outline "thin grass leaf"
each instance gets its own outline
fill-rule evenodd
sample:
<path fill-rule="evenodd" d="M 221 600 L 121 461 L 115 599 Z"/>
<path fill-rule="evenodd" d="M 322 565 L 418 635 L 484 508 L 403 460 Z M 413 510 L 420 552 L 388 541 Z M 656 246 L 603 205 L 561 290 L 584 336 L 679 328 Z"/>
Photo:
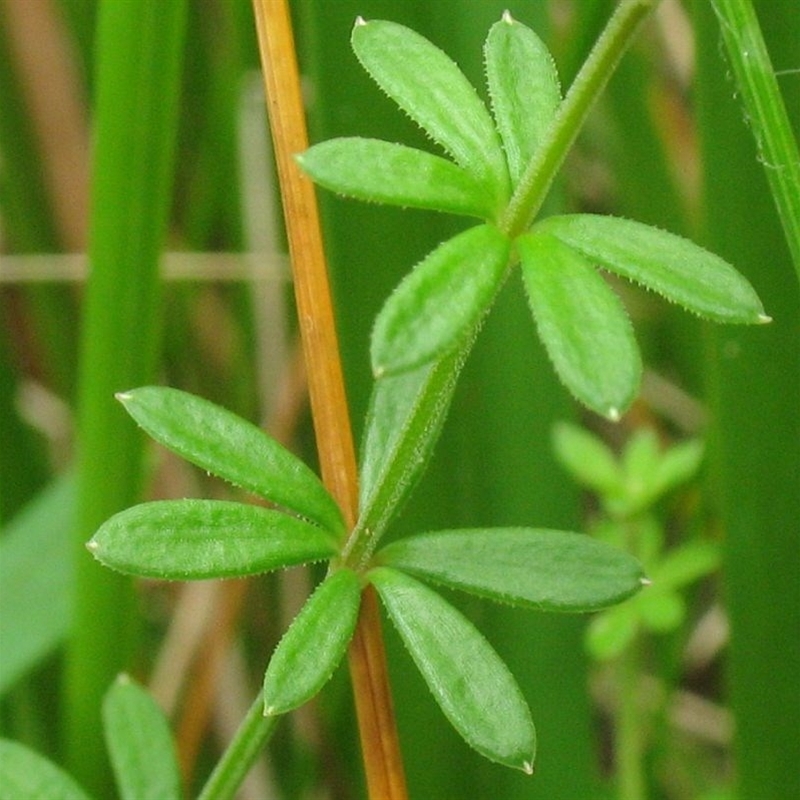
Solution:
<path fill-rule="evenodd" d="M 641 588 L 644 575 L 640 563 L 629 554 L 582 534 L 554 530 L 521 528 L 489 528 L 441 531 L 404 538 L 388 545 L 376 555 L 377 562 L 438 583 L 497 601 L 548 611 L 573 612 L 597 610 L 621 601 L 633 595 Z"/>
<path fill-rule="evenodd" d="M 153 698 L 126 675 L 120 675 L 104 698 L 102 712 L 107 745 L 122 800 L 179 800 L 182 796 L 180 776 L 173 739 L 165 717 Z"/>
<path fill-rule="evenodd" d="M 517 242 L 527 294 L 540 337 L 559 377 L 574 396 L 592 410 L 616 422 L 635 398 L 641 378 L 642 367 L 639 352 L 628 317 L 618 297 L 582 255 L 565 246 L 554 237 L 537 233 L 520 236 Z"/>
<path fill-rule="evenodd" d="M 800 282 L 800 171 L 800 152 L 764 39 L 756 12 L 750 0 L 712 0 L 711 5 L 719 20 L 721 34 L 747 116 L 748 124 L 754 134 L 759 154 L 783 228 L 788 247 L 792 255 L 796 276 Z"/>
<path fill-rule="evenodd" d="M 364 21 L 359 18 L 352 32 L 352 47 L 358 59 L 377 84 L 461 166 L 475 176 L 490 196 L 494 209 L 499 212 L 507 199 L 509 191 L 507 167 L 500 140 L 490 114 L 472 86 L 455 63 L 444 53 L 421 35 L 399 24 L 386 21 Z"/>
<path fill-rule="evenodd" d="M 302 169 L 318 184 L 342 195 L 366 201 L 436 210 L 486 219 L 492 216 L 493 208 L 485 190 L 471 174 L 447 159 L 410 147 L 373 139 L 353 137 L 332 139 L 314 146 L 296 158 Z"/>
<path fill-rule="evenodd" d="M 376 320 L 372 335 L 371 354 L 374 374 L 379 378 L 417 367 L 456 349 L 467 332 L 475 327 L 487 312 L 506 274 L 510 248 L 508 238 L 492 225 L 481 225 L 461 233 L 437 247 L 407 276 L 387 301 Z"/>
<path fill-rule="evenodd" d="M 50 761 L 22 744 L 0 738 L 0 789 L 3 797 L 11 800 L 91 800 L 81 788 L 67 773 Z"/>
<path fill-rule="evenodd" d="M 512 185 L 516 185 L 543 138 L 554 117 L 561 99 L 559 81 L 553 58 L 545 45 L 531 29 L 515 20 L 506 10 L 501 21 L 492 26 L 484 46 L 487 80 L 494 115 L 505 149 Z"/>
<path fill-rule="evenodd" d="M 335 534 L 341 534 L 345 527 L 339 508 L 315 474 L 300 460 L 259 428 L 227 410 L 194 395 L 173 388 L 149 386 L 118 394 L 118 398 L 138 424 L 156 441 L 200 467 L 226 480 L 320 525 Z"/>
<path fill-rule="evenodd" d="M 314 697 L 328 681 L 341 661 L 354 632 L 360 604 L 361 582 L 357 574 L 349 569 L 341 569 L 327 577 L 307 601 L 277 646 L 265 673 L 263 689 L 264 711 L 265 715 L 279 715 L 298 707 Z"/>
<path fill-rule="evenodd" d="M 278 511 L 240 503 L 211 500 L 176 500 L 144 503 L 118 513 L 101 526 L 86 546 L 100 562 L 113 569 L 138 576 L 177 580 L 189 580 L 244 576 L 328 558 L 337 553 L 336 541 L 329 533 L 310 523 Z"/>
<path fill-rule="evenodd" d="M 603 215 L 576 214 L 551 217 L 536 226 L 536 230 L 550 234 L 610 271 L 644 286 L 691 311 L 715 321 L 726 323 L 763 323 L 769 320 L 755 291 L 746 279 L 724 260 L 684 238 L 635 221 Z"/>
<path fill-rule="evenodd" d="M 381 567 L 371 571 L 368 576 L 376 588 L 387 611 L 444 714 L 469 745 L 489 759 L 531 774 L 535 757 L 536 737 L 528 706 L 516 682 L 505 664 L 479 631 L 460 613 L 437 593 L 397 570 Z"/>

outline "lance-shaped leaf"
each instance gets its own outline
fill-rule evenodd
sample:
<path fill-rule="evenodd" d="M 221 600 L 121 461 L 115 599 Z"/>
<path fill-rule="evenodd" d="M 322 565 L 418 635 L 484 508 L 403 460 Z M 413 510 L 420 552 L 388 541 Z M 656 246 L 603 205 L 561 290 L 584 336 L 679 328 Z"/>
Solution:
<path fill-rule="evenodd" d="M 344 532 L 345 527 L 339 508 L 315 474 L 299 459 L 257 427 L 233 413 L 197 396 L 168 387 L 143 387 L 116 395 L 130 415 L 156 441 L 205 470 L 314 522 L 337 534 Z"/>
<path fill-rule="evenodd" d="M 465 231 L 440 245 L 413 269 L 389 298 L 378 316 L 373 330 L 371 351 L 373 371 L 377 377 L 414 368 L 456 349 L 468 331 L 474 328 L 489 309 L 506 274 L 509 255 L 509 239 L 494 226 L 480 225 Z"/>
<path fill-rule="evenodd" d="M 509 187 L 507 167 L 500 140 L 488 110 L 458 66 L 442 51 L 416 32 L 396 23 L 378 20 L 365 22 L 359 18 L 352 32 L 352 45 L 357 58 L 375 81 L 395 102 L 463 167 L 475 176 L 489 193 L 494 207 L 498 212 L 508 197 Z"/>
<path fill-rule="evenodd" d="M 317 184 L 337 193 L 365 201 L 435 210 L 485 218 L 491 217 L 495 211 L 485 190 L 473 175 L 447 159 L 414 148 L 373 139 L 352 137 L 332 139 L 316 145 L 295 158 L 303 169 Z"/>
<path fill-rule="evenodd" d="M 490 760 L 532 773 L 536 746 L 535 731 L 527 704 L 516 682 L 505 664 L 479 631 L 458 611 L 437 593 L 398 570 L 381 567 L 371 571 L 367 576 L 377 589 L 389 615 L 443 712 L 466 742 Z"/>
<path fill-rule="evenodd" d="M 561 100 L 560 86 L 553 58 L 545 45 L 531 29 L 513 19 L 508 11 L 501 20 L 493 25 L 488 34 L 484 49 L 488 87 L 495 119 L 503 142 L 513 186 L 517 183 L 534 154 L 553 118 Z"/>
<path fill-rule="evenodd" d="M 188 580 L 244 576 L 332 557 L 338 549 L 331 534 L 312 524 L 284 513 L 251 505 L 224 501 L 190 499 L 150 502 L 135 506 L 113 516 L 101 526 L 87 546 L 94 556 L 105 565 L 119 571 L 144 577 L 179 580 Z"/>
<path fill-rule="evenodd" d="M 165 717 L 153 698 L 126 675 L 121 675 L 106 694 L 103 705 L 104 734 L 122 800 L 179 800 L 182 796 L 181 784 L 173 740 Z"/>
<path fill-rule="evenodd" d="M 327 577 L 308 600 L 279 643 L 269 663 L 264 678 L 263 692 L 265 715 L 275 715 L 285 713 L 303 704 L 315 696 L 327 682 L 342 659 L 354 632 L 360 604 L 361 581 L 354 571 L 342 569 Z"/>
<path fill-rule="evenodd" d="M 2 797 L 17 800 L 89 800 L 89 797 L 71 777 L 59 767 L 44 757 L 18 742 L 0 739 L 0 793 Z"/>
<path fill-rule="evenodd" d="M 596 412 L 614 420 L 629 406 L 637 393 L 642 371 L 641 360 L 630 322 L 620 300 L 586 259 L 554 237 L 539 233 L 522 235 L 517 242 L 527 294 L 540 336 L 560 378 L 577 399 Z"/>
<path fill-rule="evenodd" d="M 404 538 L 388 545 L 376 555 L 378 562 L 432 581 L 494 600 L 547 611 L 575 612 L 595 610 L 617 603 L 641 589 L 644 576 L 640 563 L 627 553 L 583 534 L 544 529 L 516 528 L 492 528 L 442 531 Z"/>
<path fill-rule="evenodd" d="M 746 279 L 724 260 L 686 239 L 644 224 L 625 219 L 599 215 L 581 214 L 551 217 L 536 226 L 535 230 L 546 231 L 610 271 L 636 282 L 698 314 L 715 321 L 727 323 L 761 323 L 770 321 L 755 291 Z"/>

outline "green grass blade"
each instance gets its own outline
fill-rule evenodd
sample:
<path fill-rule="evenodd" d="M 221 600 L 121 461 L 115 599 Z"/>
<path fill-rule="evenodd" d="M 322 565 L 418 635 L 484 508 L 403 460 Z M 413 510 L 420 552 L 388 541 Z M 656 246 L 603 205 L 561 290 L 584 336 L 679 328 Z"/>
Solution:
<path fill-rule="evenodd" d="M 69 763 L 80 779 L 104 796 L 108 793 L 106 761 L 100 733 L 99 715 L 102 696 L 130 651 L 132 598 L 129 581 L 101 567 L 85 552 L 84 543 L 108 516 L 137 500 L 141 483 L 142 435 L 132 426 L 125 427 L 125 415 L 113 399 L 114 393 L 151 380 L 158 338 L 157 265 L 169 207 L 186 11 L 185 0 L 165 4 L 156 0 L 133 3 L 106 3 L 99 7 L 90 238 L 91 275 L 86 288 L 79 386 L 78 503 L 75 613 L 66 666 L 64 741 Z"/>
<path fill-rule="evenodd" d="M 718 17 L 723 40 L 747 116 L 781 221 L 792 258 L 797 277 L 800 282 L 800 150 L 792 128 L 754 8 L 750 0 L 712 0 L 712 6 Z"/>
<path fill-rule="evenodd" d="M 44 490 L 4 528 L 0 544 L 0 640 L 0 695 L 4 694 L 15 682 L 59 645 L 69 630 L 73 587 L 73 555 L 70 541 L 74 527 L 75 477 L 70 475 L 58 479 Z"/>
<path fill-rule="evenodd" d="M 735 758 L 739 797 L 755 800 L 800 796 L 800 737 L 796 721 L 800 716 L 800 639 L 789 632 L 800 630 L 800 549 L 797 544 L 800 515 L 800 471 L 797 464 L 800 435 L 800 303 L 796 278 L 753 142 L 732 89 L 728 67 L 720 53 L 718 23 L 709 4 L 695 4 L 698 57 L 696 98 L 703 165 L 706 242 L 723 256 L 732 259 L 757 288 L 775 322 L 758 330 L 742 328 L 713 329 L 709 337 L 707 369 L 712 426 L 708 464 L 713 471 L 725 532 L 722 557 L 726 599 L 731 628 L 728 669 L 731 705 L 736 718 Z M 800 62 L 800 22 L 795 3 L 762 2 L 762 20 L 773 59 L 795 66 Z"/>
<path fill-rule="evenodd" d="M 122 800 L 180 800 L 182 795 L 180 777 L 174 743 L 167 721 L 153 698 L 123 673 L 115 682 L 106 695 L 103 705 L 104 732 Z"/>

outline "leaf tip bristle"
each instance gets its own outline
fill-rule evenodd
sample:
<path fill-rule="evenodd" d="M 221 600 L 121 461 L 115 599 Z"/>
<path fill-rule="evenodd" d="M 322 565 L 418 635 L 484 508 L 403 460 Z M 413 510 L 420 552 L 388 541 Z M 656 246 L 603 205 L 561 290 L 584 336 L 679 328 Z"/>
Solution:
<path fill-rule="evenodd" d="M 263 711 L 263 717 L 271 717 L 275 715 L 276 711 L 275 706 L 269 706 L 265 705 Z"/>
<path fill-rule="evenodd" d="M 386 368 L 383 366 L 374 366 L 373 369 L 373 377 L 377 380 L 384 376 L 386 372 Z"/>
<path fill-rule="evenodd" d="M 532 760 L 530 761 L 524 761 L 522 767 L 522 771 L 527 775 L 533 775 L 535 771 L 534 765 Z"/>
<path fill-rule="evenodd" d="M 649 586 L 653 584 L 652 580 L 645 576 L 644 576 L 640 578 L 640 584 L 643 586 Z"/>
<path fill-rule="evenodd" d="M 619 409 L 614 406 L 610 406 L 607 411 L 607 416 L 609 420 L 616 423 L 621 419 L 621 415 Z"/>
<path fill-rule="evenodd" d="M 502 14 L 501 21 L 508 24 L 513 24 L 515 21 L 509 10 L 505 9 Z"/>
<path fill-rule="evenodd" d="M 99 546 L 96 540 L 93 538 L 87 542 L 85 546 L 88 550 L 94 554 L 97 550 Z"/>
<path fill-rule="evenodd" d="M 116 393 L 114 395 L 117 400 L 124 403 L 132 398 L 132 395 L 130 391 L 122 391 Z"/>
<path fill-rule="evenodd" d="M 761 313 L 759 313 L 757 317 L 757 322 L 760 324 L 766 324 L 770 323 L 774 320 L 771 316 Z"/>
<path fill-rule="evenodd" d="M 367 24 L 365 19 L 360 15 L 358 15 L 355 20 L 354 25 L 354 27 L 359 27 L 364 26 Z"/>

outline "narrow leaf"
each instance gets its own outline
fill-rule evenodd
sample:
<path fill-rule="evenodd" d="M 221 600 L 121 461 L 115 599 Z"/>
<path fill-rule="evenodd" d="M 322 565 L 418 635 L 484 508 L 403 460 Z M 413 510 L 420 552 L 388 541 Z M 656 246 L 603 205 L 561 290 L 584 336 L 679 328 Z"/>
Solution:
<path fill-rule="evenodd" d="M 390 617 L 445 715 L 468 744 L 489 759 L 531 774 L 535 755 L 536 737 L 528 706 L 516 682 L 505 664 L 479 631 L 459 612 L 438 594 L 399 571 L 382 567 L 371 571 L 368 577 L 377 589 Z"/>
<path fill-rule="evenodd" d="M 16 800 L 89 800 L 89 797 L 67 773 L 50 761 L 22 744 L 0 738 L 0 789 L 4 798 Z"/>
<path fill-rule="evenodd" d="M 644 224 L 625 219 L 601 215 L 580 214 L 551 217 L 537 226 L 537 230 L 546 231 L 609 270 L 640 284 L 700 315 L 719 322 L 736 323 L 763 323 L 769 320 L 755 291 L 745 278 L 724 260 L 686 239 Z"/>
<path fill-rule="evenodd" d="M 367 540 L 370 547 L 374 546 L 415 486 L 430 457 L 447 413 L 461 368 L 474 340 L 474 330 L 456 351 L 431 364 L 394 376 L 385 376 L 375 382 L 368 411 L 361 458 L 359 516 L 354 539 Z"/>
<path fill-rule="evenodd" d="M 507 167 L 501 144 L 490 114 L 472 86 L 455 63 L 444 53 L 421 35 L 399 24 L 386 21 L 365 21 L 358 19 L 352 34 L 352 46 L 359 61 L 376 82 L 395 102 L 463 167 L 475 176 L 489 193 L 494 208 L 499 212 L 507 199 L 509 191 Z"/>
<path fill-rule="evenodd" d="M 119 571 L 144 577 L 179 580 L 187 580 L 244 576 L 331 557 L 337 552 L 336 544 L 331 535 L 313 524 L 274 510 L 233 502 L 209 500 L 150 501 L 118 513 L 101 526 L 87 546 L 99 562 Z"/>
<path fill-rule="evenodd" d="M 194 395 L 168 387 L 143 387 L 117 395 L 126 410 L 147 433 L 161 444 L 202 468 L 230 482 L 317 523 L 336 534 L 342 533 L 345 527 L 339 508 L 317 477 L 304 463 L 256 426 L 227 410 Z"/>
<path fill-rule="evenodd" d="M 505 12 L 501 21 L 494 24 L 489 32 L 484 48 L 488 86 L 495 118 L 504 146 L 512 182 L 515 186 L 533 156 L 553 118 L 561 100 L 560 86 L 553 58 L 545 45 L 531 29 L 513 19 L 509 12 Z"/>
<path fill-rule="evenodd" d="M 616 295 L 582 255 L 565 246 L 555 237 L 539 234 L 525 234 L 517 241 L 527 293 L 540 336 L 560 378 L 577 399 L 596 412 L 616 421 L 635 398 L 641 378 L 642 367 L 639 352 L 627 314 Z"/>
<path fill-rule="evenodd" d="M 486 218 L 492 216 L 493 208 L 484 188 L 470 173 L 448 160 L 414 148 L 373 139 L 359 138 L 337 138 L 316 145 L 295 158 L 303 169 L 317 184 L 340 194 L 362 200 L 408 207 L 416 207 Z"/>
<path fill-rule="evenodd" d="M 440 245 L 409 274 L 389 298 L 378 316 L 373 330 L 371 351 L 373 370 L 377 377 L 417 367 L 457 348 L 468 331 L 476 326 L 488 310 L 505 276 L 509 253 L 509 240 L 498 229 L 490 225 L 481 225 L 465 231 Z"/>
<path fill-rule="evenodd" d="M 360 603 L 361 583 L 357 573 L 342 568 L 325 579 L 308 600 L 276 648 L 265 673 L 263 691 L 265 714 L 270 715 L 282 714 L 296 708 L 314 697 L 327 682 L 342 659 L 355 629 Z"/>
<path fill-rule="evenodd" d="M 627 553 L 583 534 L 543 529 L 517 528 L 491 528 L 442 531 L 404 538 L 389 545 L 377 554 L 377 562 L 447 586 L 499 601 L 549 611 L 575 612 L 596 610 L 616 603 L 636 593 L 642 586 L 643 572 L 640 563 Z"/>
<path fill-rule="evenodd" d="M 174 743 L 165 717 L 153 698 L 126 675 L 121 675 L 108 691 L 103 703 L 104 734 L 122 800 L 180 800 L 182 793 Z"/>

